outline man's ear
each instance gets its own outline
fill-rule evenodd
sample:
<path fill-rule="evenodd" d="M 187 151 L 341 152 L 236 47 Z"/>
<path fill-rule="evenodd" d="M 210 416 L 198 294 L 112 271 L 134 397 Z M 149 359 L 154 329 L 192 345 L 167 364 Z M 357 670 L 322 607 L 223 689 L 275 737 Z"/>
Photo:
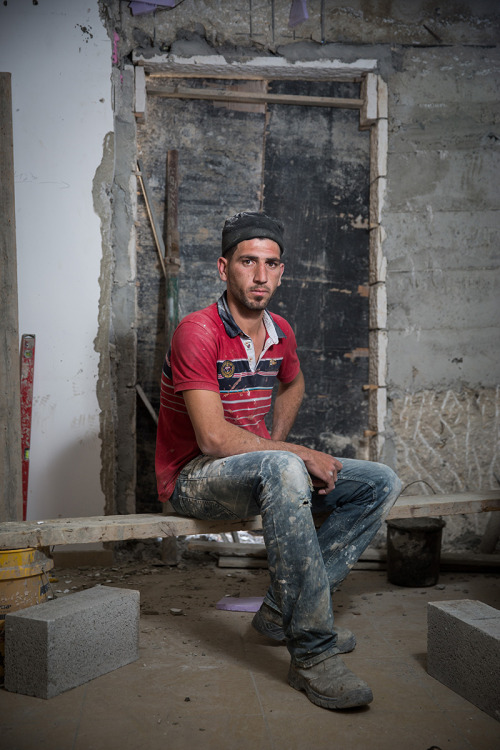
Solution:
<path fill-rule="evenodd" d="M 282 262 L 280 265 L 281 274 L 280 275 L 279 281 L 277 286 L 279 286 L 281 285 L 281 281 L 284 271 L 285 266 L 284 265 Z"/>
<path fill-rule="evenodd" d="M 227 281 L 227 272 L 228 260 L 222 256 L 220 258 L 219 256 L 217 263 L 218 267 L 219 275 L 222 281 Z"/>

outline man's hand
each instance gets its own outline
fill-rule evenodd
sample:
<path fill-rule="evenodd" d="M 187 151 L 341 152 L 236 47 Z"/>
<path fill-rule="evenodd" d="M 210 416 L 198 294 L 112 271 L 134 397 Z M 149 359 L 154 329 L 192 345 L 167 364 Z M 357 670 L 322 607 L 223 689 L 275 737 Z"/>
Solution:
<path fill-rule="evenodd" d="M 302 457 L 310 475 L 312 480 L 313 486 L 317 488 L 318 494 L 325 495 L 334 489 L 337 477 L 337 473 L 342 469 L 342 463 L 335 458 L 327 454 L 317 451 L 309 450 L 310 456 L 306 455 Z"/>

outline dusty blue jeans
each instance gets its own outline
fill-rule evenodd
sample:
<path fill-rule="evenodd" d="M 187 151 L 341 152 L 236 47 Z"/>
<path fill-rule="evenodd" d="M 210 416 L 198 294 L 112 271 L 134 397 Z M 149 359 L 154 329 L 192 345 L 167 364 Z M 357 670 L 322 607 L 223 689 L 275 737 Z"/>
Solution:
<path fill-rule="evenodd" d="M 401 484 L 394 472 L 380 463 L 340 458 L 343 466 L 333 491 L 324 497 L 314 492 L 304 462 L 294 454 L 286 451 L 261 451 L 242 454 L 219 459 L 201 455 L 186 465 L 178 478 L 171 502 L 175 510 L 181 514 L 202 519 L 243 519 L 249 516 L 261 514 L 271 582 L 264 601 L 282 616 L 284 633 L 292 661 L 298 666 L 309 667 L 337 652 L 331 594 L 344 579 L 372 539 L 400 492 Z M 314 524 L 313 512 L 333 511 L 317 531 Z"/>

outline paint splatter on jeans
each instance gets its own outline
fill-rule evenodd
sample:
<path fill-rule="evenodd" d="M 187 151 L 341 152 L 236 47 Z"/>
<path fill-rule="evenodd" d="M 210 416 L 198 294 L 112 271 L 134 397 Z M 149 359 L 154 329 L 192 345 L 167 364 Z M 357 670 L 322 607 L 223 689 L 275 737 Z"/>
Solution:
<path fill-rule="evenodd" d="M 265 597 L 265 603 L 281 615 L 288 648 L 295 665 L 309 667 L 337 652 L 331 594 L 345 578 L 354 564 L 373 538 L 401 490 L 400 480 L 390 468 L 380 463 L 340 458 L 343 466 L 333 491 L 324 497 L 314 492 L 304 462 L 294 454 L 286 451 L 262 451 L 242 454 L 219 459 L 200 455 L 186 465 L 179 476 L 171 501 L 175 510 L 181 514 L 202 519 L 242 519 L 258 514 L 262 515 L 264 540 L 267 550 L 271 585 Z M 315 529 L 313 513 L 332 511 L 319 529 Z"/>

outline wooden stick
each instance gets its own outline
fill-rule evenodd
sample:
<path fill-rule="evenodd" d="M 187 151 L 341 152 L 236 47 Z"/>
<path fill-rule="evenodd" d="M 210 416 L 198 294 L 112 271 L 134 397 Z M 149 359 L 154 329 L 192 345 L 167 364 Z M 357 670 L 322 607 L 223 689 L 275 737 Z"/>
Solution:
<path fill-rule="evenodd" d="M 353 98 L 339 98 L 296 95 L 283 95 L 266 93 L 246 92 L 237 92 L 213 89 L 194 89 L 178 87 L 173 90 L 148 87 L 147 91 L 149 95 L 167 98 L 204 100 L 213 101 L 227 101 L 241 103 L 282 104 L 296 106 L 312 106 L 354 109 L 361 109 L 364 100 Z"/>
<path fill-rule="evenodd" d="M 147 397 L 145 393 L 140 384 L 136 384 L 136 390 L 139 396 L 148 410 L 156 424 L 158 424 L 158 417 L 151 403 Z"/>
<path fill-rule="evenodd" d="M 164 276 L 166 277 L 167 273 L 164 259 L 165 253 L 165 249 L 162 237 L 157 224 L 152 205 L 149 189 L 141 159 L 137 161 L 139 170 L 137 175 L 143 194 L 147 211 L 151 225 L 159 258 Z"/>

